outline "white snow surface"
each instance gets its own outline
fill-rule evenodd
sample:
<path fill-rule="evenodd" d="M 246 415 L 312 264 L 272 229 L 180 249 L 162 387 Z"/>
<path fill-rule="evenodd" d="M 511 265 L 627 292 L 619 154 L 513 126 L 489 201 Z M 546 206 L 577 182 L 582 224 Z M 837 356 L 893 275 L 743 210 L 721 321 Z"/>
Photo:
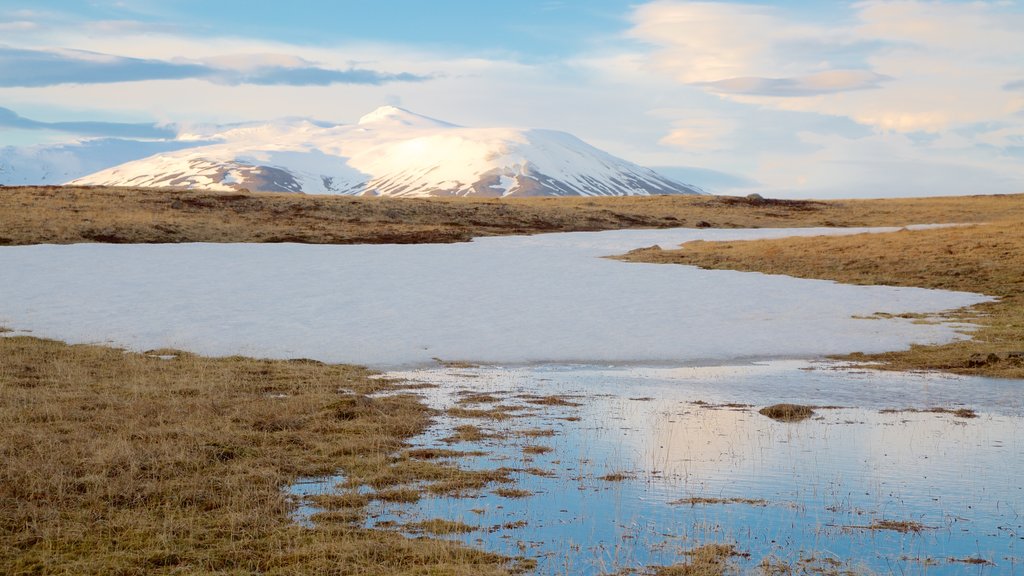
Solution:
<path fill-rule="evenodd" d="M 667 179 L 653 171 L 596 149 L 568 133 L 538 129 L 462 127 L 387 105 L 363 116 L 356 125 L 331 125 L 298 119 L 237 127 L 203 137 L 217 142 L 155 155 L 109 168 L 74 180 L 70 184 L 152 187 L 173 187 L 334 194 L 400 196 L 517 196 L 689 194 L 700 193 L 699 189 Z"/>
<path fill-rule="evenodd" d="M 137 350 L 171 347 L 212 355 L 240 354 L 278 358 L 302 357 L 388 368 L 429 364 L 433 358 L 493 363 L 576 362 L 601 363 L 718 363 L 747 358 L 808 357 L 837 353 L 902 349 L 910 344 L 949 341 L 958 337 L 952 326 L 919 324 L 899 319 L 853 319 L 879 312 L 935 312 L 988 300 L 982 295 L 908 288 L 857 286 L 752 273 L 702 270 L 686 266 L 625 263 L 599 257 L 653 244 L 670 247 L 692 239 L 741 239 L 839 233 L 835 230 L 709 230 L 677 229 L 483 238 L 467 243 L 440 245 L 305 245 L 289 244 L 47 245 L 0 248 L 0 326 L 73 342 L 109 343 Z"/>

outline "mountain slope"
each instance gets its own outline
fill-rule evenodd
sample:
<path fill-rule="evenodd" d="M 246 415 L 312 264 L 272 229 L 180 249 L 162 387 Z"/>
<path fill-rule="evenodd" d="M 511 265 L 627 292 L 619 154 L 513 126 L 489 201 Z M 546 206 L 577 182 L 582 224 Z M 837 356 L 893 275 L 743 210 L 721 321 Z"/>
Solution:
<path fill-rule="evenodd" d="M 500 128 L 465 128 L 386 105 L 366 115 L 356 125 L 327 125 L 301 120 L 238 127 L 204 137 L 203 145 L 150 156 L 73 180 L 70 184 L 152 187 L 172 187 L 330 194 L 398 196 L 534 196 L 696 194 L 702 191 L 666 178 L 651 170 L 613 156 L 587 144 L 570 134 L 551 130 Z"/>

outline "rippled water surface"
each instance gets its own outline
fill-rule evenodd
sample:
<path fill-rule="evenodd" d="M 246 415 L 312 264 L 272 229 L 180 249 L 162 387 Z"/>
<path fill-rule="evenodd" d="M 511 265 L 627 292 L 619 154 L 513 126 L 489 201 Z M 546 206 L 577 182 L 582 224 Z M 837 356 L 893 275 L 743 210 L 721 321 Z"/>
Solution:
<path fill-rule="evenodd" d="M 683 561 L 685 551 L 707 543 L 729 543 L 750 556 L 734 558 L 739 568 L 753 569 L 767 557 L 795 564 L 802 558 L 833 559 L 858 570 L 898 574 L 1021 574 L 1024 557 L 1024 434 L 1022 381 L 844 370 L 828 364 L 782 361 L 739 366 L 671 368 L 570 366 L 442 368 L 390 374 L 438 386 L 422 390 L 432 406 L 449 409 L 471 392 L 486 392 L 500 398 L 498 405 L 522 407 L 517 416 L 503 421 L 443 416 L 415 445 L 485 452 L 462 462 L 477 469 L 512 468 L 517 488 L 532 494 L 514 499 L 496 494 L 503 484 L 464 498 L 425 498 L 415 504 L 374 504 L 370 525 L 397 525 L 433 518 L 455 519 L 480 529 L 455 538 L 489 550 L 538 558 L 541 574 L 599 574 Z M 779 423 L 757 413 L 759 408 L 779 401 L 819 405 L 811 419 L 795 423 Z M 474 424 L 496 436 L 477 442 L 445 442 L 457 425 Z M 974 408 L 977 418 L 890 409 Z M 903 532 L 878 528 L 888 521 L 916 523 L 918 531 Z M 552 406 L 530 402 L 555 394 L 570 405 Z M 525 445 L 551 447 L 545 455 L 524 453 Z M 550 431 L 551 437 L 523 435 L 523 431 Z"/>

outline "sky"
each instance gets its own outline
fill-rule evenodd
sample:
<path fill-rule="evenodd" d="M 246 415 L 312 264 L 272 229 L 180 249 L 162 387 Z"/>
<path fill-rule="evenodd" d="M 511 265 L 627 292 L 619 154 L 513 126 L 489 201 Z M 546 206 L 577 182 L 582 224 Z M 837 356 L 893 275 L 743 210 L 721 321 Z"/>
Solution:
<path fill-rule="evenodd" d="M 599 148 L 714 192 L 800 198 L 905 196 L 1024 192 L 1024 15 L 1024 5 L 1017 1 L 691 2 L 672 0 L 519 0 L 515 2 L 381 0 L 377 1 L 99 0 L 5 0 L 0 6 L 0 149 L 9 166 L 39 157 L 67 159 L 84 151 L 118 149 L 126 159 L 135 150 L 171 149 L 192 127 L 299 117 L 347 123 L 386 103 L 461 125 L 535 127 L 568 131 Z M 77 158 L 81 171 L 93 165 Z"/>

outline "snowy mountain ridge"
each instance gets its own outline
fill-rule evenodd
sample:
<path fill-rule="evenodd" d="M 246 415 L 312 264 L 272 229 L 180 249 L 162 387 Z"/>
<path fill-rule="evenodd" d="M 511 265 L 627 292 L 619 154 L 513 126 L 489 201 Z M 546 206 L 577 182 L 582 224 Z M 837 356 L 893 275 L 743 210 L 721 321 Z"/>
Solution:
<path fill-rule="evenodd" d="M 678 183 L 655 172 L 602 151 L 565 132 L 537 129 L 463 127 L 387 105 L 364 115 L 355 125 L 334 125 L 302 120 L 236 126 L 217 133 L 203 134 L 198 146 L 160 153 L 105 169 L 74 180 L 69 184 L 150 187 L 172 187 L 305 193 L 420 197 L 425 196 L 530 196 L 699 194 L 701 189 Z"/>

